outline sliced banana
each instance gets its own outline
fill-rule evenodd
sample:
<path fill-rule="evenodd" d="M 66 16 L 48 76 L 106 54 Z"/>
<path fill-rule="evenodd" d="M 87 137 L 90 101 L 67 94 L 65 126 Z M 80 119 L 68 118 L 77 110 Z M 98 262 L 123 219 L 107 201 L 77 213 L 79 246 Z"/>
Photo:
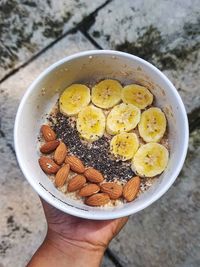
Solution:
<path fill-rule="evenodd" d="M 140 109 L 131 104 L 129 104 L 121 103 L 113 108 L 109 114 L 108 113 L 106 124 L 106 129 L 109 134 L 113 135 L 124 132 L 127 132 L 135 128 L 139 122 L 141 113 Z"/>
<path fill-rule="evenodd" d="M 87 86 L 80 84 L 72 84 L 72 85 L 66 88 L 60 97 L 59 102 L 59 104 L 60 112 L 68 116 L 72 116 L 78 114 L 78 113 L 83 107 L 87 106 L 90 102 L 90 90 Z"/>
<path fill-rule="evenodd" d="M 141 109 L 143 109 L 153 103 L 153 96 L 149 90 L 145 87 L 135 84 L 131 84 L 126 86 L 122 89 L 122 99 L 124 103 L 127 103 L 132 104 Z"/>
<path fill-rule="evenodd" d="M 153 177 L 162 173 L 165 169 L 168 163 L 169 153 L 167 149 L 162 145 L 157 143 L 147 143 L 149 144 L 142 145 L 137 151 L 133 158 L 131 167 L 133 171 L 137 173 L 140 176 L 149 177 Z"/>
<path fill-rule="evenodd" d="M 87 140 L 92 142 L 98 139 L 103 136 L 105 129 L 105 116 L 102 110 L 92 105 L 91 105 L 84 108 L 79 112 L 76 124 L 77 129 L 81 136 L 83 138 Z"/>
<path fill-rule="evenodd" d="M 134 133 L 120 133 L 122 134 L 115 135 L 112 139 L 110 145 L 110 149 L 114 156 L 123 161 L 129 160 L 129 159 L 133 158 L 133 157 L 137 150 L 139 146 L 139 141 L 137 135 Z"/>
<path fill-rule="evenodd" d="M 146 143 L 147 142 L 158 142 L 163 136 L 166 130 L 166 119 L 164 114 L 160 109 L 156 107 L 152 107 L 142 113 L 140 123 L 139 121 L 138 127 L 140 135 Z"/>
<path fill-rule="evenodd" d="M 92 96 L 91 96 L 93 104 L 94 104 L 99 107 L 105 109 L 111 108 L 112 107 L 119 103 L 121 99 L 121 93 L 122 87 L 120 83 L 118 81 L 110 79 L 105 79 L 107 80 L 104 80 L 95 85 L 92 89 Z"/>

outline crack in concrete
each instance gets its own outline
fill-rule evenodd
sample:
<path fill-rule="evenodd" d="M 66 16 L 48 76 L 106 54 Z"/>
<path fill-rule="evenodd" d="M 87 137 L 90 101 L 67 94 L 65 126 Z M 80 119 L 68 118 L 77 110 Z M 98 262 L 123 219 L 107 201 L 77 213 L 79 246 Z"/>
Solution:
<path fill-rule="evenodd" d="M 194 130 L 195 130 L 199 128 L 200 128 L 200 107 L 199 107 L 195 109 L 190 113 L 188 114 L 189 128 L 191 134 Z"/>
<path fill-rule="evenodd" d="M 107 0 L 103 5 L 99 6 L 96 10 L 86 17 L 77 25 L 73 28 L 61 35 L 56 39 L 37 53 L 24 63 L 15 69 L 14 69 L 0 80 L 0 83 L 4 81 L 11 76 L 17 72 L 22 68 L 26 66 L 37 58 L 43 53 L 69 34 L 78 32 L 79 30 L 88 40 L 88 41 L 92 43 L 95 47 L 99 49 L 103 49 L 88 33 L 88 31 L 93 24 L 95 23 L 95 19 L 98 12 L 108 4 L 114 0 Z M 188 116 L 189 121 L 190 133 L 194 131 L 196 129 L 200 127 L 200 107 L 191 112 Z M 124 266 L 120 263 L 120 259 L 114 254 L 110 248 L 108 248 L 105 253 L 110 259 L 116 267 L 122 267 Z M 12 145 L 12 144 L 9 143 L 5 144 L 9 147 L 14 156 L 16 156 L 15 151 Z M 0 129 L 0 135 L 1 137 L 5 137 L 5 133 Z M 29 229 L 28 232 L 29 234 Z"/>
<path fill-rule="evenodd" d="M 92 26 L 95 21 L 95 18 L 99 11 L 100 10 L 112 1 L 113 0 L 109 0 L 99 7 L 91 14 L 85 18 L 84 17 L 83 21 L 76 26 L 60 36 L 59 37 L 37 53 L 28 60 L 15 69 L 14 69 L 0 80 L 0 84 L 1 83 L 17 72 L 22 68 L 26 66 L 37 58 L 43 53 L 49 49 L 55 44 L 65 37 L 69 34 L 74 34 L 78 31 L 79 31 L 85 36 L 88 41 L 92 43 L 95 47 L 99 49 L 103 49 L 87 32 L 91 26 Z M 110 249 L 107 249 L 106 252 L 107 255 L 116 267 L 123 267 L 123 266 L 119 261 L 119 260 L 113 253 Z M 14 148 L 13 147 L 10 143 L 5 144 L 8 146 L 15 157 L 16 157 Z M 4 131 L 0 130 L 1 137 L 5 137 Z"/>
<path fill-rule="evenodd" d="M 0 129 L 0 135 L 3 139 L 5 137 L 5 133 Z"/>
<path fill-rule="evenodd" d="M 87 40 L 88 38 L 88 41 L 92 43 L 96 48 L 102 50 L 103 48 L 91 37 L 88 33 L 81 30 L 79 31 L 84 35 Z"/>
<path fill-rule="evenodd" d="M 6 145 L 10 150 L 11 152 L 14 156 L 16 159 L 16 156 L 14 148 L 12 144 L 8 143 L 6 143 Z"/>
<path fill-rule="evenodd" d="M 123 267 L 125 266 L 121 263 L 120 262 L 120 258 L 119 258 L 114 254 L 110 248 L 107 248 L 106 252 L 105 253 L 110 259 L 116 267 Z"/>
<path fill-rule="evenodd" d="M 23 68 L 28 65 L 36 59 L 45 52 L 52 47 L 58 42 L 69 34 L 74 33 L 77 31 L 74 28 L 70 30 L 63 34 L 48 45 L 42 49 L 37 53 L 35 54 L 31 57 L 27 61 L 23 63 L 15 69 L 12 70 L 7 74 L 0 80 L 0 84 L 6 80 L 14 74 L 18 72 L 21 68 Z"/>
<path fill-rule="evenodd" d="M 4 82 L 6 80 L 21 69 L 22 68 L 26 66 L 37 58 L 43 53 L 49 49 L 62 39 L 68 35 L 73 33 L 73 34 L 80 30 L 80 31 L 93 45 L 99 49 L 102 49 L 93 38 L 90 37 L 88 33 L 86 33 L 87 29 L 89 29 L 93 24 L 95 20 L 95 18 L 98 12 L 108 4 L 114 0 L 107 0 L 105 3 L 100 6 L 90 14 L 84 18 L 83 19 L 83 20 L 74 27 L 60 35 L 58 38 L 53 41 L 48 45 L 36 53 L 36 54 L 29 58 L 29 60 L 28 60 L 12 70 L 1 79 L 0 78 L 0 83 Z M 92 22 L 90 25 L 90 27 L 88 23 L 91 18 Z M 81 28 L 82 26 L 82 30 Z"/>
<path fill-rule="evenodd" d="M 95 22 L 97 16 L 99 11 L 106 6 L 112 2 L 114 0 L 107 0 L 104 4 L 100 6 L 93 12 L 88 16 L 83 19 L 76 27 L 89 41 L 90 42 L 98 49 L 103 49 L 91 36 L 88 32 L 89 30 Z"/>
<path fill-rule="evenodd" d="M 1 117 L 0 120 L 0 137 L 4 138 L 5 136 L 5 134 L 1 128 L 2 128 L 1 125 Z"/>
<path fill-rule="evenodd" d="M 83 19 L 80 23 L 77 24 L 77 27 L 81 30 L 79 31 L 87 32 L 88 32 L 88 31 L 95 22 L 96 17 L 99 11 L 106 6 L 112 2 L 114 0 L 107 0 L 105 3 L 100 6 L 94 11 L 89 15 Z"/>

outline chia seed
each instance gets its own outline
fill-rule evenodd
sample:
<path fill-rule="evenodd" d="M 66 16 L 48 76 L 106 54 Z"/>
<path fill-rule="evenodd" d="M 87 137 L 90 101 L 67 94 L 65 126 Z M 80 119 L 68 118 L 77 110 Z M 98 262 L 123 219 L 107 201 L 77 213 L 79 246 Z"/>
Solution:
<path fill-rule="evenodd" d="M 130 167 L 130 161 L 124 162 L 120 160 L 116 161 L 113 157 L 110 152 L 110 139 L 106 136 L 104 136 L 93 143 L 89 144 L 81 139 L 77 130 L 76 129 L 75 124 L 71 118 L 64 116 L 62 113 L 58 112 L 51 115 L 48 118 L 52 125 L 52 127 L 56 133 L 58 138 L 64 142 L 68 148 L 70 153 L 77 156 L 84 162 L 85 166 L 93 167 L 100 171 L 104 176 L 107 181 L 112 181 L 117 179 L 121 181 L 128 180 L 132 178 L 135 174 Z"/>

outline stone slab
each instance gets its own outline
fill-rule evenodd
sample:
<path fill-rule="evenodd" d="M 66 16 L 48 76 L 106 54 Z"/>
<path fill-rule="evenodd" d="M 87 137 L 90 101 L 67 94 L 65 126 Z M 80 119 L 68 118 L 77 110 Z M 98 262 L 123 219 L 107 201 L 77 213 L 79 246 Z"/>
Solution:
<path fill-rule="evenodd" d="M 94 23 L 89 30 L 90 35 L 103 49 L 114 49 L 128 52 L 143 58 L 157 66 L 160 69 L 170 78 L 180 93 L 186 106 L 188 112 L 199 106 L 200 98 L 199 80 L 200 66 L 200 4 L 199 0 L 184 0 L 180 2 L 179 0 L 168 0 L 164 1 L 150 0 L 134 0 L 136 1 L 127 0 L 122 4 L 122 0 L 114 0 L 104 8 L 98 12 Z"/>
<path fill-rule="evenodd" d="M 31 187 L 26 181 L 17 164 L 15 156 L 10 148 L 6 143 L 5 139 L 1 137 L 0 140 L 0 154 L 1 162 L 0 166 L 1 170 L 0 183 L 0 194 L 1 198 L 0 205 L 0 212 L 1 216 L 0 221 L 0 267 L 7 267 L 26 266 L 26 265 L 43 240 L 46 232 L 46 224 L 42 208 L 38 197 Z M 103 267 L 114 267 L 114 265 L 106 254 L 101 265 Z"/>
<path fill-rule="evenodd" d="M 94 46 L 90 44 L 87 40 L 82 34 L 78 32 L 77 34 L 71 34 L 61 40 L 35 60 L 27 66 L 21 69 L 16 73 L 6 80 L 0 84 L 0 115 L 1 129 L 4 133 L 7 142 L 13 144 L 13 129 L 14 121 L 18 106 L 21 99 L 26 90 L 31 83 L 42 71 L 53 63 L 66 56 L 75 53 L 79 51 L 84 50 L 94 49 Z"/>
<path fill-rule="evenodd" d="M 190 136 L 190 141 L 188 155 L 183 169 L 181 173 L 174 184 L 166 194 L 158 201 L 144 210 L 132 216 L 125 228 L 112 242 L 110 246 L 112 250 L 121 260 L 122 266 L 133 267 L 147 266 L 150 267 L 160 266 L 167 267 L 196 267 L 200 266 L 200 182 L 199 176 L 200 170 L 199 161 L 200 163 L 200 129 L 193 132 Z"/>
<path fill-rule="evenodd" d="M 38 196 L 28 184 L 22 174 L 17 164 L 12 146 L 14 142 L 12 141 L 14 120 L 19 102 L 28 86 L 46 67 L 65 56 L 83 50 L 94 48 L 83 36 L 79 31 L 77 34 L 71 34 L 61 40 L 56 44 L 27 66 L 21 69 L 7 80 L 0 84 L 0 90 L 1 94 L 0 101 L 0 116 L 1 120 L 0 131 L 0 167 L 1 171 L 0 178 L 0 194 L 1 198 L 0 205 L 0 212 L 1 216 L 0 221 L 0 261 L 1 267 L 5 267 L 24 266 L 41 242 L 45 234 L 46 228 L 45 222 Z M 105 259 L 104 266 L 108 263 L 108 259 Z"/>
<path fill-rule="evenodd" d="M 87 16 L 105 2 L 105 0 L 88 1 L 84 0 L 44 0 L 32 1 L 28 0 L 24 1 L 18 0 L 13 0 L 9 1 L 0 1 L 0 54 L 1 58 L 0 65 L 0 80 L 12 70 L 18 67 L 40 51 L 64 33 L 82 21 Z"/>
<path fill-rule="evenodd" d="M 105 253 L 103 260 L 101 264 L 101 267 L 116 267 L 116 266 L 106 254 Z"/>
<path fill-rule="evenodd" d="M 176 1 L 133 1 L 127 0 L 123 6 L 121 1 L 116 0 L 100 11 L 95 23 L 90 29 L 91 36 L 104 48 L 119 49 L 133 53 L 137 52 L 139 56 L 145 57 L 164 71 L 172 80 L 180 92 L 186 104 L 188 113 L 197 106 L 199 101 L 198 75 L 199 69 L 199 55 L 197 18 L 199 1 L 187 1 L 180 2 Z M 195 267 L 200 266 L 199 252 L 200 248 L 200 211 L 199 148 L 199 130 L 195 130 L 190 137 L 190 147 L 186 163 L 180 176 L 166 195 L 150 207 L 132 217 L 126 227 L 121 233 L 111 244 L 111 249 L 121 260 L 124 266 L 131 266 Z M 0 138 L 0 155 L 1 159 L 0 192 L 1 196 L 0 211 L 1 215 L 0 224 L 0 266 L 24 266 L 40 243 L 45 233 L 45 223 L 38 197 L 26 182 L 18 168 L 12 149 L 12 135 L 14 119 L 18 104 L 28 85 L 48 66 L 64 56 L 80 50 L 91 49 L 93 48 L 80 33 L 73 35 L 69 35 L 44 53 L 40 57 L 5 81 L 0 86 L 0 111 L 1 117 Z M 44 26 L 41 26 L 35 40 L 36 45 L 42 39 Z M 23 62 L 33 54 L 37 49 L 30 53 L 23 50 Z M 105 257 L 104 264 L 112 267 L 110 260 Z M 170 6 L 171 12 L 164 12 L 166 4 Z M 51 41 L 58 36 L 53 32 L 54 37 L 44 37 Z M 177 51 L 182 44 L 187 50 L 182 49 Z M 8 61 L 8 71 L 13 68 Z M 131 9 L 134 15 L 127 15 Z M 26 43 L 24 37 L 19 39 Z M 136 28 L 136 18 L 139 22 Z M 189 26 L 184 27 L 188 22 Z M 139 27 L 139 32 L 135 31 Z M 11 58 L 11 63 L 15 60 Z"/>
<path fill-rule="evenodd" d="M 1 267 L 13 266 L 25 266 L 27 262 L 37 248 L 41 243 L 44 237 L 46 231 L 46 227 L 43 212 L 37 195 L 26 181 L 18 167 L 15 156 L 6 142 L 5 138 L 0 138 L 0 154 L 1 162 L 0 166 L 1 170 L 0 181 L 0 194 L 1 198 L 0 205 L 0 212 L 1 216 L 0 223 L 0 259 Z"/>

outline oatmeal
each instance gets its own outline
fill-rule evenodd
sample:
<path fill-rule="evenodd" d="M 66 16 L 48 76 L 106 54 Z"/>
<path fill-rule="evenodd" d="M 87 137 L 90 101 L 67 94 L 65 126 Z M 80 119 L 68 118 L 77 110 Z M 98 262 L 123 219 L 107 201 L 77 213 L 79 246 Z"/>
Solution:
<path fill-rule="evenodd" d="M 136 84 L 131 84 L 124 87 L 116 80 L 107 79 L 96 84 L 91 88 L 82 84 L 73 84 L 64 90 L 48 117 L 49 125 L 43 125 L 41 129 L 42 138 L 46 141 L 40 148 L 40 152 L 49 156 L 40 156 L 39 163 L 44 172 L 51 175 L 51 180 L 58 189 L 68 196 L 91 206 L 115 206 L 123 203 L 132 201 L 150 187 L 153 183 L 165 169 L 167 165 L 169 154 L 167 131 L 167 121 L 164 112 L 153 104 L 154 96 L 147 88 Z"/>

